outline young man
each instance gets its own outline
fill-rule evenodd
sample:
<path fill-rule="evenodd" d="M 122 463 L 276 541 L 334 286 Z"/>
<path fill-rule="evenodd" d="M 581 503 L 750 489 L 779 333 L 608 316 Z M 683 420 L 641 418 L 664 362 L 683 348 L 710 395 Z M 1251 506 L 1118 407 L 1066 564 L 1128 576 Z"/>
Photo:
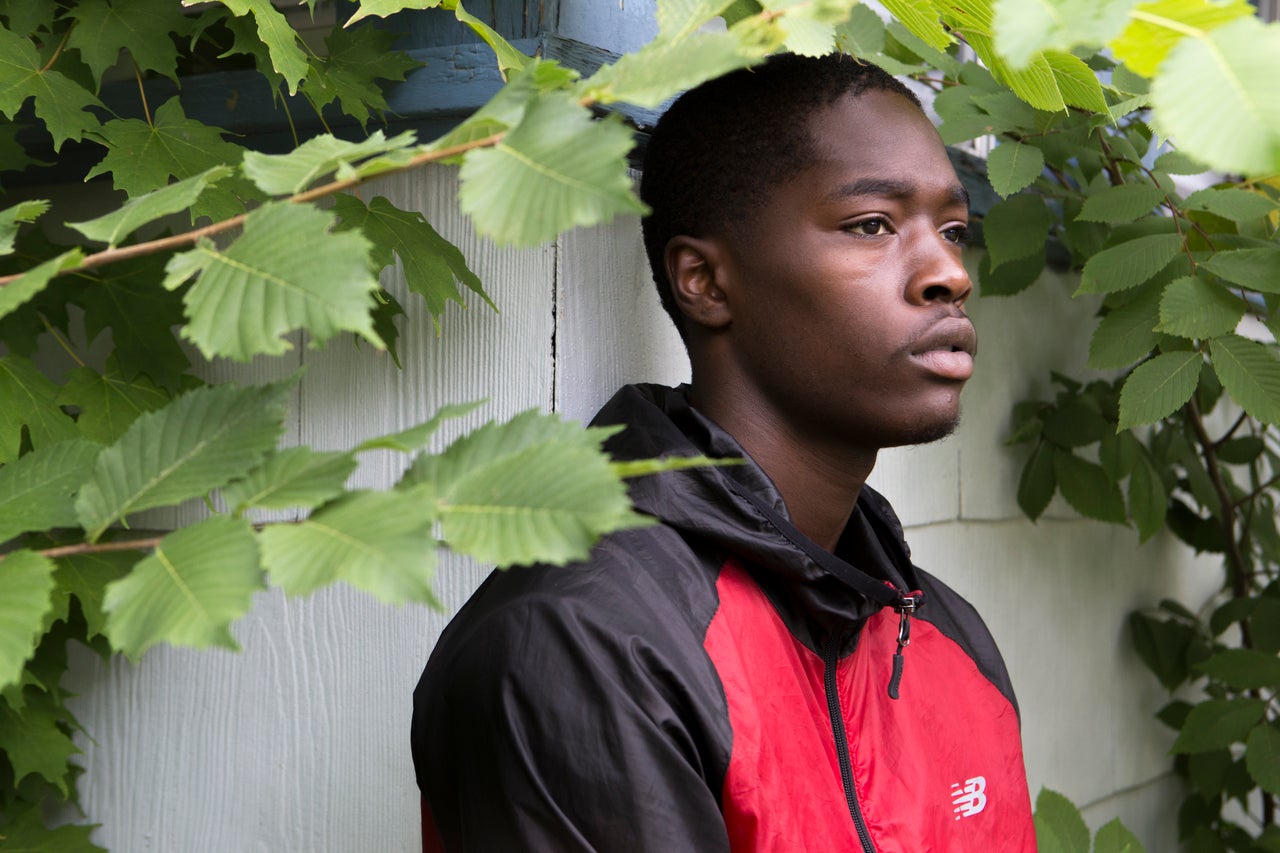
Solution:
<path fill-rule="evenodd" d="M 584 565 L 495 572 L 443 634 L 415 694 L 413 751 L 424 800 L 424 847 L 460 851 L 877 851 L 884 853 L 1033 851 L 1035 847 L 1014 696 L 998 652 L 978 616 L 956 593 L 913 565 L 889 504 L 864 484 L 880 448 L 936 440 L 953 430 L 977 342 L 963 306 L 972 289 L 961 260 L 968 203 L 938 136 L 909 91 L 879 69 L 844 57 L 781 57 L 697 88 L 674 104 L 652 135 L 641 194 L 653 210 L 643 225 L 655 281 L 690 350 L 692 385 L 677 390 L 639 385 L 620 390 L 596 420 L 627 425 L 609 448 L 619 458 L 704 454 L 748 458 L 746 464 L 667 473 L 635 482 L 633 500 L 663 524 L 607 537 Z"/>

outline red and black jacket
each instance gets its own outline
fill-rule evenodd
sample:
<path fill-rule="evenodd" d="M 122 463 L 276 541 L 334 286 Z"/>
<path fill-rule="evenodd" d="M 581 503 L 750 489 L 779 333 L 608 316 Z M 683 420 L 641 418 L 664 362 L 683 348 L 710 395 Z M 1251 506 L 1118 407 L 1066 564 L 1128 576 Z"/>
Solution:
<path fill-rule="evenodd" d="M 413 755 L 424 802 L 424 848 L 429 851 L 789 851 L 908 853 L 1022 853 L 1036 850 L 1015 699 L 998 651 L 980 618 L 958 594 L 911 564 L 899 523 L 885 500 L 866 487 L 835 555 L 824 552 L 788 523 L 779 493 L 758 467 L 748 464 L 670 472 L 636 481 L 631 495 L 639 508 L 663 520 L 661 525 L 608 536 L 581 565 L 494 572 L 443 632 L 414 695 Z M 683 393 L 650 385 L 620 390 L 595 422 L 628 425 L 608 446 L 617 458 L 681 455 L 742 456 L 734 440 L 691 408 Z"/>

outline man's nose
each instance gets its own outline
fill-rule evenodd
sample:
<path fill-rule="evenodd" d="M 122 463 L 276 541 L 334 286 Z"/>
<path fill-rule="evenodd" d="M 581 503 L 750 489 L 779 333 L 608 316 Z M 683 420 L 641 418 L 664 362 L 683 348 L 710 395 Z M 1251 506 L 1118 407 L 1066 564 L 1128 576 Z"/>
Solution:
<path fill-rule="evenodd" d="M 972 283 L 963 263 L 960 251 L 940 234 L 934 232 L 931 237 L 924 236 L 915 248 L 914 271 L 908 294 L 908 300 L 919 303 L 941 302 L 962 306 L 972 292 Z"/>

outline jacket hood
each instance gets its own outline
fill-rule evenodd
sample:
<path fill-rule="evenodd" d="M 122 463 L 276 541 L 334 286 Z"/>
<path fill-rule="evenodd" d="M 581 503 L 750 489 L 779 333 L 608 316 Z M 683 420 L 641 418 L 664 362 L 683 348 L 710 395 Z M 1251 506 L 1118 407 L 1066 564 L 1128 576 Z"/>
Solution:
<path fill-rule="evenodd" d="M 689 405 L 687 385 L 675 389 L 648 384 L 624 386 L 598 413 L 593 425 L 625 424 L 626 429 L 609 440 L 604 447 L 617 460 L 702 455 L 718 459 L 742 458 L 741 464 L 692 468 L 639 478 L 631 482 L 631 498 L 639 510 L 662 520 L 689 540 L 700 540 L 740 559 L 776 601 L 793 631 L 816 647 L 828 637 L 852 635 L 859 624 L 887 603 L 868 597 L 890 584 L 901 593 L 920 589 L 898 519 L 884 498 L 865 485 L 833 558 L 792 526 L 779 490 L 728 433 Z"/>

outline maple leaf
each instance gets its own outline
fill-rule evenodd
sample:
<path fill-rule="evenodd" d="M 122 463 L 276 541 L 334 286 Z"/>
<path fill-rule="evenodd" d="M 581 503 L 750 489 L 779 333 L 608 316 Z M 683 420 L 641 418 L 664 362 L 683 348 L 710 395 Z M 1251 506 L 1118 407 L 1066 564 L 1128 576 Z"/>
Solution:
<path fill-rule="evenodd" d="M 81 435 L 100 444 L 110 444 L 120 437 L 140 414 L 158 409 L 169 402 L 170 396 L 141 374 L 127 381 L 120 371 L 117 357 L 108 358 L 104 372 L 100 374 L 90 367 L 80 367 L 70 373 L 57 398 L 59 405 L 75 405 L 80 409 L 76 424 Z"/>
<path fill-rule="evenodd" d="M 397 38 L 395 34 L 378 28 L 365 26 L 353 29 L 338 29 L 325 39 L 329 51 L 327 59 L 313 60 L 303 90 L 318 111 L 336 100 L 343 111 L 364 125 L 371 115 L 370 111 L 381 112 L 389 109 L 377 80 L 403 81 L 407 72 L 419 66 L 417 62 L 392 47 Z"/>
<path fill-rule="evenodd" d="M 113 265 L 101 281 L 79 290 L 77 301 L 83 306 L 86 335 L 91 340 L 108 327 L 112 330 L 120 372 L 125 381 L 132 382 L 142 373 L 173 394 L 182 386 L 182 376 L 191 364 L 171 329 L 184 321 L 181 293 L 173 293 L 158 286 L 166 260 L 165 256 L 150 256 Z"/>
<path fill-rule="evenodd" d="M 247 20 L 247 16 L 252 14 L 257 32 L 242 39 L 238 34 L 235 51 L 252 53 L 258 60 L 259 69 L 266 73 L 268 69 L 274 69 L 285 81 L 290 94 L 295 94 L 300 80 L 306 76 L 308 67 L 306 55 L 299 45 L 299 37 L 281 13 L 272 6 L 270 0 L 219 0 L 236 18 Z M 268 62 L 263 64 L 261 51 L 254 49 L 246 50 L 241 46 L 255 41 L 266 48 Z M 184 0 L 184 5 L 189 5 L 196 0 Z M 233 31 L 244 30 L 233 26 Z"/>
<path fill-rule="evenodd" d="M 22 443 L 22 433 L 25 426 L 32 446 L 37 448 L 76 437 L 75 425 L 58 406 L 56 400 L 58 389 L 27 358 L 9 355 L 0 358 L 0 463 L 6 463 L 17 457 Z"/>
<path fill-rule="evenodd" d="M 0 113 L 12 120 L 28 99 L 34 99 L 35 114 L 42 120 L 53 139 L 54 151 L 60 150 L 62 143 L 68 140 L 79 141 L 86 133 L 98 127 L 100 122 L 87 108 L 102 105 L 95 95 L 59 72 L 46 68 L 31 41 L 0 26 Z"/>
<path fill-rule="evenodd" d="M 118 119 L 107 122 L 97 133 L 108 146 L 108 154 L 88 172 L 86 180 L 104 174 L 111 173 L 115 188 L 135 197 L 167 185 L 170 180 L 190 178 L 218 165 L 238 165 L 243 155 L 243 149 L 222 139 L 224 130 L 187 118 L 176 95 L 156 110 L 151 124 L 139 119 Z M 253 196 L 247 182 L 229 180 L 210 188 L 191 209 L 192 220 L 204 215 L 219 220 L 244 211 L 244 198 Z"/>
<path fill-rule="evenodd" d="M 104 72 L 115 64 L 122 48 L 127 49 L 140 70 L 159 73 L 177 82 L 176 64 L 178 47 L 171 35 L 188 36 L 192 28 L 191 19 L 169 0 L 118 0 L 114 4 L 103 2 L 76 5 L 69 14 L 77 22 L 68 39 L 67 46 L 78 50 L 81 58 L 93 72 L 95 84 L 100 84 Z"/>

